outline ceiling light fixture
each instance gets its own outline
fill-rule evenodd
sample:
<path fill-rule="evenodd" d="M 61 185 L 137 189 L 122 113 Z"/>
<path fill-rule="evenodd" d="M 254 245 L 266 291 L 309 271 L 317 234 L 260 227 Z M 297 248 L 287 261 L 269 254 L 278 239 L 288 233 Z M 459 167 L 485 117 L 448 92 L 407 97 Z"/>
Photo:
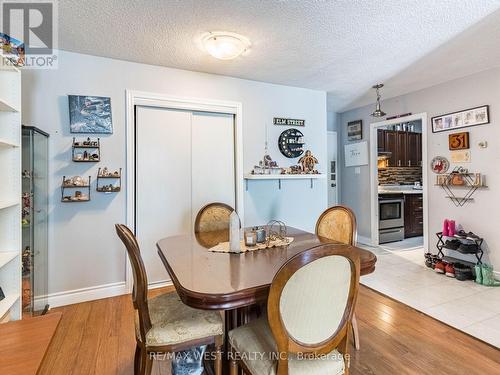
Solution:
<path fill-rule="evenodd" d="M 202 36 L 202 43 L 206 51 L 215 58 L 223 60 L 230 60 L 239 56 L 249 48 L 251 44 L 248 38 L 238 34 L 230 32 L 218 31 L 214 32 L 208 32 Z"/>
<path fill-rule="evenodd" d="M 383 84 L 376 84 L 378 85 L 374 85 L 372 88 L 376 90 L 377 97 L 376 102 L 376 106 L 375 110 L 371 115 L 371 116 L 376 117 L 382 117 L 386 115 L 386 113 L 381 110 L 380 106 L 380 102 L 381 96 L 379 92 L 379 88 L 380 89 L 385 85 Z"/>

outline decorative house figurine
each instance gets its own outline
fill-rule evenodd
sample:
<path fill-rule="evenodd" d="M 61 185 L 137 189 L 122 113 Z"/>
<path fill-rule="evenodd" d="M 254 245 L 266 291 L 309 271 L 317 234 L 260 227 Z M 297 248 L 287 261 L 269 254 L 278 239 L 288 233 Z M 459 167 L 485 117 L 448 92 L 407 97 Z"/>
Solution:
<path fill-rule="evenodd" d="M 230 215 L 229 222 L 229 241 L 230 251 L 238 253 L 241 252 L 240 235 L 240 220 L 237 212 L 233 210 Z"/>
<path fill-rule="evenodd" d="M 304 173 L 311 174 L 315 173 L 315 174 L 319 173 L 314 169 L 315 165 L 319 163 L 317 159 L 313 156 L 310 150 L 307 150 L 304 156 L 299 159 L 298 161 L 302 166 L 302 170 Z"/>

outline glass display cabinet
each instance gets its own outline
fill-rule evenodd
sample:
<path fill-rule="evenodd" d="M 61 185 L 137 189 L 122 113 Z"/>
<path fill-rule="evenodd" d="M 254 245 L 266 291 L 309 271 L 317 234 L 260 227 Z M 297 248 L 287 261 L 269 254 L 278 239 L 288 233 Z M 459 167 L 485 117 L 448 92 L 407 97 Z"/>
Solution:
<path fill-rule="evenodd" d="M 48 142 L 49 134 L 35 127 L 23 126 L 22 131 L 22 309 L 23 315 L 41 315 L 46 313 L 48 309 L 47 299 L 48 289 Z"/>

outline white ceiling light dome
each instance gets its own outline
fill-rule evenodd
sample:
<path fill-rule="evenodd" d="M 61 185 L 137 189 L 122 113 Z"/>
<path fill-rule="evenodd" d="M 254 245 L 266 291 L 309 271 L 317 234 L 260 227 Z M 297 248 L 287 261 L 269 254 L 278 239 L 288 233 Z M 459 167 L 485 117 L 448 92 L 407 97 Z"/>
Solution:
<path fill-rule="evenodd" d="M 222 31 L 206 32 L 202 37 L 202 43 L 206 51 L 215 58 L 223 60 L 230 60 L 239 56 L 247 50 L 248 50 L 251 44 L 249 39 L 236 33 Z"/>

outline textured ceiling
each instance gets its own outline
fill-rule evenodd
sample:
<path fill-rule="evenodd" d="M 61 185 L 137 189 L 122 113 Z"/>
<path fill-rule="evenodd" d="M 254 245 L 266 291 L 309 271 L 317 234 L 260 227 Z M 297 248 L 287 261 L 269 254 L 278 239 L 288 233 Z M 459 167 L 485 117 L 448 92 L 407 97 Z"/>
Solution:
<path fill-rule="evenodd" d="M 181 1 L 167 0 L 59 0 L 59 49 L 144 63 L 219 74 L 249 79 L 328 91 L 328 109 L 338 111 L 371 101 L 364 95 L 375 82 L 383 81 L 388 84 L 384 96 L 392 96 L 462 76 L 500 64 L 500 60 L 471 56 L 467 50 L 454 56 L 454 61 L 446 63 L 447 54 L 434 51 L 449 40 L 460 51 L 460 41 L 467 43 L 479 53 L 492 53 L 485 48 L 477 48 L 477 38 L 464 36 L 463 32 L 499 8 L 500 0 L 339 0 L 335 1 L 185 0 Z M 209 56 L 198 47 L 197 39 L 203 32 L 216 30 L 233 31 L 249 37 L 252 42 L 252 50 L 235 60 L 222 62 Z M 498 42 L 498 25 L 500 16 L 495 12 L 496 24 L 490 20 L 489 28 L 496 28 Z M 427 68 L 420 70 L 416 64 Z M 389 87 L 392 79 L 395 87 Z"/>

